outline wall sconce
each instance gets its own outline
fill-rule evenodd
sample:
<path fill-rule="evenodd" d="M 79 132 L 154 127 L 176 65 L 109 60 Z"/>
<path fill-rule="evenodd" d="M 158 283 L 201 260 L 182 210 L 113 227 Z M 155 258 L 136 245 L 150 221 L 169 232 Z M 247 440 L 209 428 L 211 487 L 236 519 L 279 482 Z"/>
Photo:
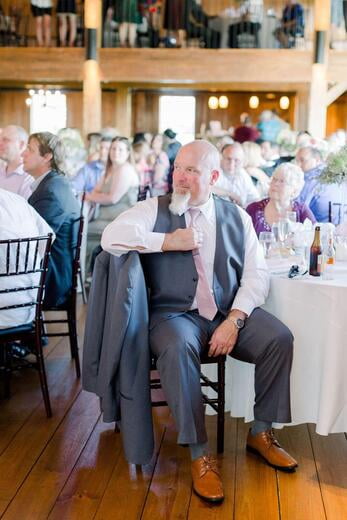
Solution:
<path fill-rule="evenodd" d="M 219 108 L 224 109 L 228 108 L 229 102 L 228 97 L 224 95 L 220 96 L 218 101 L 219 107 Z"/>
<path fill-rule="evenodd" d="M 289 108 L 290 102 L 289 98 L 286 96 L 281 96 L 280 100 L 279 101 L 279 105 L 282 110 L 287 110 Z"/>
<path fill-rule="evenodd" d="M 249 106 L 251 109 L 255 109 L 258 108 L 259 104 L 259 97 L 254 95 L 250 97 L 249 102 Z"/>
<path fill-rule="evenodd" d="M 214 110 L 218 108 L 219 104 L 218 98 L 215 96 L 210 96 L 208 100 L 208 105 L 209 109 Z"/>

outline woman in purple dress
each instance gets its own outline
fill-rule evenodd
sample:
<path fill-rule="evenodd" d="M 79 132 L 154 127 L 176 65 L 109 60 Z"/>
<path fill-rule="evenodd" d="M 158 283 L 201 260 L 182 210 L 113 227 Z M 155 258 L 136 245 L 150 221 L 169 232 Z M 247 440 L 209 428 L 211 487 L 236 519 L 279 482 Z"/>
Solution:
<path fill-rule="evenodd" d="M 255 230 L 258 236 L 261 231 L 271 231 L 272 225 L 280 219 L 286 217 L 287 211 L 296 212 L 297 222 L 303 222 L 307 218 L 314 223 L 316 221 L 314 216 L 310 209 L 305 205 L 295 200 L 298 196 L 304 184 L 304 175 L 302 170 L 297 165 L 290 163 L 283 163 L 277 167 L 272 176 L 269 188 L 269 197 L 257 202 L 251 203 L 246 209 L 252 219 Z"/>

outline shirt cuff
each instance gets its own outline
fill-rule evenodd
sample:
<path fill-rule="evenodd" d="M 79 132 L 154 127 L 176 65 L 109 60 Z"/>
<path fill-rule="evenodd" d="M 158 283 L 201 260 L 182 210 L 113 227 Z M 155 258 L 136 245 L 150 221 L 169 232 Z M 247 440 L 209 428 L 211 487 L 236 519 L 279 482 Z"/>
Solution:
<path fill-rule="evenodd" d="M 149 234 L 146 246 L 147 249 L 153 252 L 162 252 L 162 248 L 165 237 L 165 233 L 159 233 L 153 232 Z"/>
<path fill-rule="evenodd" d="M 233 302 L 232 306 L 230 310 L 231 312 L 234 308 L 243 312 L 249 317 L 255 307 L 250 301 L 245 301 L 245 299 L 240 296 L 236 296 Z"/>

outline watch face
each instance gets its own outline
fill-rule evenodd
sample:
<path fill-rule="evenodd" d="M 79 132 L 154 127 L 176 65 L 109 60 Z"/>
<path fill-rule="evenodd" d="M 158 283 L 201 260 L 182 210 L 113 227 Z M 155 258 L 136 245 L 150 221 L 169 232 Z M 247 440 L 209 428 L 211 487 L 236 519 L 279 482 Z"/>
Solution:
<path fill-rule="evenodd" d="M 243 328 L 245 323 L 243 319 L 239 318 L 236 321 L 237 326 L 239 329 Z"/>

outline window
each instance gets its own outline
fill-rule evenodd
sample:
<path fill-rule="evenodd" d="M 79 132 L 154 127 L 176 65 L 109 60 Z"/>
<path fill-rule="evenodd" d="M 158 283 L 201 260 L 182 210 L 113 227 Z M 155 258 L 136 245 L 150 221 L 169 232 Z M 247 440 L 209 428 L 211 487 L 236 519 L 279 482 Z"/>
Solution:
<path fill-rule="evenodd" d="M 43 90 L 33 94 L 31 97 L 30 110 L 30 133 L 48 131 L 56 134 L 61 128 L 65 128 L 67 120 L 66 100 L 66 96 L 58 91 L 52 92 Z"/>
<path fill-rule="evenodd" d="M 195 139 L 195 109 L 196 101 L 194 96 L 183 96 L 164 95 L 159 97 L 159 132 L 162 133 L 165 129 L 170 128 L 178 134 L 177 138 L 183 145 Z"/>

